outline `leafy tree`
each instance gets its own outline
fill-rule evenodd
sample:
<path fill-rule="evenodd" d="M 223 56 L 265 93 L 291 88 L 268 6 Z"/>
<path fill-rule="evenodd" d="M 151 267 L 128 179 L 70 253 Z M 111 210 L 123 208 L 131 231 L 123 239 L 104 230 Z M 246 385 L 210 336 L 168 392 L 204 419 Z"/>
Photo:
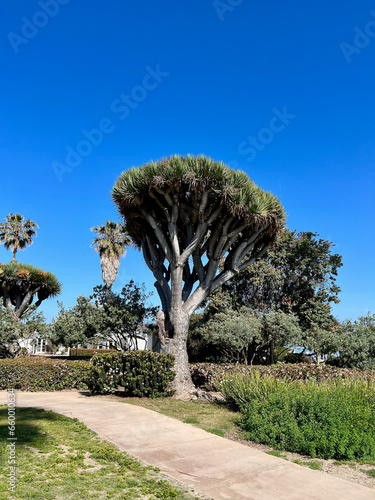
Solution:
<path fill-rule="evenodd" d="M 336 362 L 339 366 L 347 368 L 370 369 L 375 369 L 375 314 L 369 315 L 360 317 L 356 321 L 346 320 L 340 325 L 336 327 L 338 334 L 336 338 L 336 350 L 340 355 L 336 358 Z"/>
<path fill-rule="evenodd" d="M 110 289 L 117 277 L 121 257 L 125 256 L 126 252 L 126 247 L 132 245 L 132 241 L 127 232 L 123 224 L 110 221 L 107 221 L 105 225 L 101 225 L 91 228 L 91 231 L 95 231 L 97 233 L 97 237 L 95 237 L 91 246 L 96 246 L 95 252 L 98 252 L 100 258 L 102 271 L 102 277 L 104 282 L 108 289 Z"/>
<path fill-rule="evenodd" d="M 47 326 L 45 323 L 45 318 L 41 312 L 32 311 L 24 316 L 21 320 L 17 320 L 10 309 L 0 305 L 0 357 L 15 357 L 20 353 L 21 349 L 20 342 L 34 337 L 37 332 L 40 336 L 45 336 L 47 331 Z"/>
<path fill-rule="evenodd" d="M 162 312 L 158 313 L 159 336 L 163 350 L 174 355 L 176 376 L 174 384 L 177 393 L 194 390 L 189 370 L 186 344 L 190 319 L 195 310 L 209 294 L 264 255 L 278 233 L 284 226 L 285 214 L 279 200 L 273 195 L 262 190 L 252 182 L 244 172 L 237 171 L 203 156 L 175 156 L 122 172 L 113 189 L 112 195 L 120 213 L 124 216 L 126 229 L 137 247 L 142 249 L 145 261 L 157 281 L 155 285 L 162 303 Z M 223 269 L 219 271 L 219 262 L 223 260 Z"/>
<path fill-rule="evenodd" d="M 51 339 L 54 343 L 70 347 L 80 344 L 85 344 L 96 338 L 101 338 L 112 343 L 117 350 L 126 350 L 138 348 L 138 340 L 144 339 L 145 324 L 155 318 L 156 308 L 147 306 L 146 302 L 149 296 L 145 292 L 145 285 L 139 286 L 131 281 L 123 287 L 121 294 L 109 293 L 107 288 L 103 286 L 94 287 L 94 294 L 89 297 L 81 296 L 77 298 L 77 304 L 73 308 L 66 310 L 63 305 L 59 304 L 60 309 L 57 318 L 53 320 L 51 331 Z"/>
<path fill-rule="evenodd" d="M 189 339 L 189 346 L 196 347 L 196 354 L 201 351 L 209 357 L 216 356 L 222 361 L 233 362 L 243 362 L 247 364 L 272 364 L 275 359 L 275 350 L 279 356 L 287 352 L 289 347 L 300 341 L 301 337 L 301 330 L 299 326 L 297 317 L 293 314 L 280 311 L 259 312 L 244 306 L 236 310 L 230 307 L 230 296 L 224 292 L 213 296 L 207 305 L 204 313 L 191 329 Z"/>
<path fill-rule="evenodd" d="M 242 273 L 226 283 L 223 287 L 223 291 L 230 296 L 228 302 L 236 311 L 244 305 L 259 312 L 281 311 L 295 314 L 304 333 L 301 339 L 302 346 L 314 351 L 317 356 L 324 353 L 325 347 L 332 343 L 332 329 L 337 323 L 331 312 L 331 303 L 339 303 L 338 294 L 341 290 L 335 283 L 338 270 L 342 265 L 342 256 L 332 253 L 333 244 L 326 240 L 320 239 L 316 233 L 308 232 L 299 233 L 286 230 L 281 236 L 275 246 L 268 251 L 262 260 L 256 262 Z"/>
<path fill-rule="evenodd" d="M 11 311 L 16 321 L 18 321 L 25 315 L 29 314 L 38 307 L 47 298 L 57 296 L 61 291 L 61 285 L 53 273 L 46 272 L 32 265 L 12 262 L 8 264 L 0 265 L 0 303 Z"/>
<path fill-rule="evenodd" d="M 310 232 L 299 232 L 286 230 L 279 239 L 276 245 L 267 252 L 263 259 L 255 263 L 242 273 L 225 284 L 222 289 L 230 294 L 232 304 L 235 308 L 246 306 L 258 310 L 280 310 L 296 314 L 303 329 L 308 330 L 314 325 L 321 327 L 331 326 L 334 320 L 331 314 L 331 303 L 339 303 L 338 294 L 341 290 L 335 283 L 338 269 L 342 266 L 342 257 L 338 254 L 332 254 L 333 244 L 326 240 L 320 239 L 316 233 Z"/>
<path fill-rule="evenodd" d="M 205 344 L 211 347 L 211 355 L 217 352 L 219 360 L 233 363 L 240 362 L 248 363 L 249 353 L 249 346 L 253 343 L 259 344 L 262 342 L 261 331 L 261 323 L 259 319 L 255 317 L 249 309 L 244 308 L 240 311 L 228 310 L 216 313 L 208 323 L 202 323 L 198 330 L 198 334 Z"/>
<path fill-rule="evenodd" d="M 275 360 L 275 347 L 284 348 L 297 345 L 300 341 L 301 337 L 301 331 L 297 317 L 292 313 L 285 313 L 279 309 L 260 316 L 261 324 L 262 342 L 261 347 L 267 347 L 267 354 L 264 361 L 268 364 L 273 364 Z"/>
<path fill-rule="evenodd" d="M 32 240 L 36 234 L 35 228 L 38 228 L 37 224 L 29 219 L 25 220 L 22 215 L 10 213 L 9 215 L 5 217 L 5 222 L 0 223 L 0 244 L 4 244 L 6 249 L 10 248 L 13 254 L 12 261 L 15 261 L 17 250 L 23 250 L 28 246 L 32 244 Z"/>
<path fill-rule="evenodd" d="M 76 346 L 79 344 L 85 345 L 96 336 L 100 333 L 103 317 L 103 312 L 90 301 L 90 297 L 79 296 L 77 299 L 77 304 L 72 308 L 66 310 L 62 302 L 58 302 L 59 311 L 57 317 L 52 322 L 49 334 L 49 338 L 56 346 L 61 345 L 68 347 Z"/>

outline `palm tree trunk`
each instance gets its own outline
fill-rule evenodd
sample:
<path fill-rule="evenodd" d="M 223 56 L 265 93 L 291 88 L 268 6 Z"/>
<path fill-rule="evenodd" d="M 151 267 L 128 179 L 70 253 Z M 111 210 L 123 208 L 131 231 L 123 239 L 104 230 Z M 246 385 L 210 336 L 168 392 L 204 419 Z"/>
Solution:
<path fill-rule="evenodd" d="M 107 288 L 110 289 L 115 281 L 119 270 L 120 260 L 116 258 L 103 256 L 101 258 L 102 278 Z"/>

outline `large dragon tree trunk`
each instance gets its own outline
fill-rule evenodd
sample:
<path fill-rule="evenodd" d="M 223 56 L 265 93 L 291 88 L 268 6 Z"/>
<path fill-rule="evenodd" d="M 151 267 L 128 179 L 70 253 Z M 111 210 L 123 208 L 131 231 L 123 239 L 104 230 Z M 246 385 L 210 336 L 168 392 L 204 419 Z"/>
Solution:
<path fill-rule="evenodd" d="M 176 373 L 176 377 L 172 383 L 172 386 L 176 394 L 180 396 L 186 393 L 191 393 L 195 388 L 191 378 L 187 349 L 187 341 L 190 319 L 188 314 L 181 310 L 171 315 L 165 315 L 163 311 L 159 311 L 158 315 L 159 335 L 163 353 L 172 354 L 175 358 L 174 369 Z"/>

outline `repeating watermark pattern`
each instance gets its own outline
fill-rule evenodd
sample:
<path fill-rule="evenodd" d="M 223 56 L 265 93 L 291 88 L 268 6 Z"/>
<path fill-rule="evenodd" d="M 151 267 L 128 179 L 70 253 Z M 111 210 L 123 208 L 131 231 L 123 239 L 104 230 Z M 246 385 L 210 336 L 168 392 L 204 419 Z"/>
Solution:
<path fill-rule="evenodd" d="M 351 63 L 353 54 L 360 54 L 364 48 L 365 48 L 371 43 L 371 39 L 375 37 L 375 19 L 369 20 L 362 30 L 357 26 L 354 27 L 355 34 L 352 43 L 342 42 L 340 43 L 340 47 L 341 51 L 347 62 L 347 63 Z M 375 17 L 375 11 L 373 10 L 369 13 L 374 19 Z"/>
<path fill-rule="evenodd" d="M 18 54 L 20 50 L 20 46 L 28 44 L 30 40 L 34 38 L 38 33 L 40 29 L 45 27 L 49 23 L 50 19 L 57 15 L 61 7 L 67 4 L 72 0 L 38 0 L 38 6 L 42 9 L 37 11 L 36 11 L 30 19 L 24 16 L 21 19 L 22 24 L 21 31 L 21 35 L 14 32 L 9 32 L 7 35 L 9 41 L 15 53 Z"/>
<path fill-rule="evenodd" d="M 63 182 L 63 174 L 71 172 L 82 163 L 83 159 L 89 156 L 93 152 L 94 148 L 99 146 L 103 141 L 105 136 L 112 133 L 117 128 L 112 118 L 104 117 L 98 123 L 97 127 L 90 130 L 84 129 L 81 132 L 84 138 L 73 147 L 68 144 L 65 148 L 66 154 L 64 163 L 56 161 L 52 162 L 52 167 L 59 181 Z M 154 69 L 149 66 L 146 67 L 146 73 L 143 78 L 141 84 L 134 86 L 128 94 L 123 93 L 117 98 L 113 100 L 110 106 L 111 112 L 118 117 L 119 120 L 125 120 L 130 114 L 132 110 L 136 109 L 141 102 L 145 100 L 149 93 L 158 87 L 170 73 L 161 70 L 159 63 Z"/>
<path fill-rule="evenodd" d="M 251 162 L 254 160 L 258 153 L 264 150 L 268 144 L 270 144 L 274 139 L 275 135 L 281 133 L 298 115 L 288 113 L 286 106 L 284 106 L 281 112 L 276 108 L 272 108 L 273 115 L 270 120 L 268 127 L 265 127 L 259 130 L 255 136 L 250 135 L 238 145 L 237 150 L 240 155 L 247 155 L 246 161 Z"/>
<path fill-rule="evenodd" d="M 226 13 L 235 11 L 235 7 L 239 6 L 243 1 L 244 0 L 214 0 L 213 2 L 213 6 L 221 22 L 224 21 Z"/>
<path fill-rule="evenodd" d="M 16 419 L 15 415 L 16 399 L 15 389 L 8 389 L 8 396 L 7 400 L 8 410 L 8 437 L 7 439 L 8 443 L 6 447 L 8 454 L 8 471 L 7 475 L 8 489 L 10 492 L 14 493 L 16 489 L 16 439 L 17 441 L 16 432 Z"/>

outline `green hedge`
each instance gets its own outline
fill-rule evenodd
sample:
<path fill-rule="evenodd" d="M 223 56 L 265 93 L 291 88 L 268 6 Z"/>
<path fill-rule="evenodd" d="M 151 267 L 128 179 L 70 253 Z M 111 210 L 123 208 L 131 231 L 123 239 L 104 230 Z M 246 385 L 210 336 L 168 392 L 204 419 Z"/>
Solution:
<path fill-rule="evenodd" d="M 70 358 L 90 358 L 96 354 L 101 353 L 115 353 L 118 352 L 114 349 L 97 349 L 75 348 L 70 348 Z"/>
<path fill-rule="evenodd" d="M 0 390 L 11 388 L 27 391 L 53 391 L 67 389 L 87 389 L 86 380 L 90 372 L 91 365 L 84 361 L 78 361 L 60 360 L 38 357 L 30 357 L 26 358 L 6 359 L 0 359 Z"/>
<path fill-rule="evenodd" d="M 131 397 L 155 397 L 172 395 L 172 391 L 168 387 L 176 373 L 172 370 L 174 363 L 174 357 L 171 355 L 167 355 L 150 351 L 131 351 L 122 353 L 102 353 L 94 355 L 91 361 L 92 369 L 89 377 L 87 383 L 92 394 L 112 394 L 117 391 L 119 386 L 124 388 L 124 395 Z"/>

